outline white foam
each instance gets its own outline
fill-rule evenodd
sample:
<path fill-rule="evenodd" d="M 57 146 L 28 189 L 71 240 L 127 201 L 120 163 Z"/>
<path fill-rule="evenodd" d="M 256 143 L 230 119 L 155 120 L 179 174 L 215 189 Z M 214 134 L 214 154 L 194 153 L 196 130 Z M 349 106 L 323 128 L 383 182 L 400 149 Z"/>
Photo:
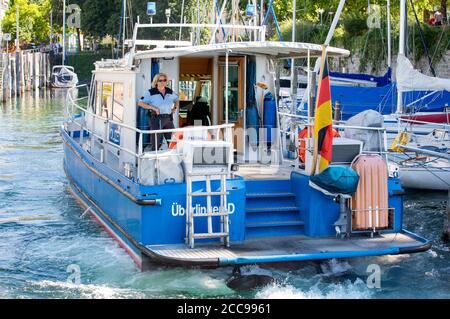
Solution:
<path fill-rule="evenodd" d="M 372 292 L 361 279 L 356 279 L 355 282 L 348 281 L 338 284 L 332 284 L 323 288 L 319 288 L 317 284 L 306 290 L 294 287 L 291 285 L 286 285 L 274 284 L 267 286 L 257 293 L 255 297 L 262 299 L 366 299 L 372 297 Z"/>
<path fill-rule="evenodd" d="M 431 277 L 438 277 L 440 276 L 439 272 L 435 269 L 433 268 L 431 271 L 425 272 L 425 275 Z"/>
<path fill-rule="evenodd" d="M 111 287 L 105 285 L 85 284 L 77 284 L 66 282 L 61 282 L 45 280 L 38 282 L 31 282 L 31 284 L 42 288 L 55 288 L 56 290 L 60 289 L 71 295 L 73 293 L 82 298 L 108 299 L 131 298 L 143 298 L 146 296 L 141 292 L 137 291 L 123 288 Z"/>

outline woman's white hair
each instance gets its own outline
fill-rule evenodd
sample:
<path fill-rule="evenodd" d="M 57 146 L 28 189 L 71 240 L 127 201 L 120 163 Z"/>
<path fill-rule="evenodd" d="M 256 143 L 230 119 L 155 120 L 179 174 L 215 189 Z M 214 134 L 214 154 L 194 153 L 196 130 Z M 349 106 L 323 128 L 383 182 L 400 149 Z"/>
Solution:
<path fill-rule="evenodd" d="M 163 73 L 159 73 L 155 75 L 152 81 L 152 87 L 155 88 L 157 87 L 157 83 L 158 83 L 160 77 L 165 77 L 168 82 L 168 78 L 167 74 Z"/>

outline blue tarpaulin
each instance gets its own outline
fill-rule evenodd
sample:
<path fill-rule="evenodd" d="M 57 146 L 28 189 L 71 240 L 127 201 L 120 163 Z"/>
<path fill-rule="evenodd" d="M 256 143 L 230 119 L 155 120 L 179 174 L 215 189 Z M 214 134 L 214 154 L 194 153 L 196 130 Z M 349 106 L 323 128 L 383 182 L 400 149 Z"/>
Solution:
<path fill-rule="evenodd" d="M 391 68 L 389 68 L 384 76 L 376 76 L 368 74 L 350 73 L 348 73 L 330 72 L 330 76 L 334 78 L 348 79 L 357 80 L 362 80 L 377 83 L 377 87 L 381 87 L 390 84 L 391 82 L 392 71 Z"/>
<path fill-rule="evenodd" d="M 355 193 L 358 185 L 359 179 L 358 175 L 351 167 L 347 166 L 330 166 L 319 174 L 310 177 L 311 182 L 326 190 L 331 193 L 338 194 L 351 194 Z"/>

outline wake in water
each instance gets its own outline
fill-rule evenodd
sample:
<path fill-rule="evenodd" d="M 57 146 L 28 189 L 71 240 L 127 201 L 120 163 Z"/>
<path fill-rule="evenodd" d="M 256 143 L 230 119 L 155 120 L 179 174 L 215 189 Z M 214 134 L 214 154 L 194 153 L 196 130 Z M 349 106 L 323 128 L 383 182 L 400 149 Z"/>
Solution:
<path fill-rule="evenodd" d="M 275 284 L 266 287 L 256 294 L 255 298 L 264 299 L 343 299 L 364 299 L 371 298 L 373 294 L 367 287 L 365 282 L 360 279 L 357 279 L 353 282 L 348 280 L 339 284 L 333 284 L 324 286 L 320 285 L 320 281 L 318 282 L 310 288 L 303 288 L 295 287 L 291 285 Z"/>

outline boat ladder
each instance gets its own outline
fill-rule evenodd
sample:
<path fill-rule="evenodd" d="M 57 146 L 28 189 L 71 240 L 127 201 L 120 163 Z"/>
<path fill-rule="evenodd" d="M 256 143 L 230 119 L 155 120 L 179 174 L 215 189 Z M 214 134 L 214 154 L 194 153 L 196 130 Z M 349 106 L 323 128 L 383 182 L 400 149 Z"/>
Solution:
<path fill-rule="evenodd" d="M 193 174 L 186 174 L 186 185 L 187 189 L 186 194 L 186 244 L 188 244 L 190 248 L 194 248 L 194 243 L 195 239 L 220 238 L 226 247 L 229 247 L 229 214 L 227 202 L 227 196 L 226 181 L 227 173 L 218 174 L 216 172 L 213 174 L 207 174 L 203 173 Z M 205 192 L 192 192 L 192 178 L 196 176 L 205 176 Z M 198 217 L 207 217 L 207 233 L 195 233 L 194 226 L 194 219 Z M 195 211 L 193 207 L 193 197 L 203 196 L 206 197 L 206 212 L 204 213 Z M 220 187 L 219 191 L 211 191 L 211 180 L 212 176 L 220 176 Z M 213 217 L 218 217 L 220 217 L 220 232 L 213 232 Z M 212 201 L 212 196 L 220 196 L 220 205 L 217 213 L 217 207 L 213 212 Z"/>

